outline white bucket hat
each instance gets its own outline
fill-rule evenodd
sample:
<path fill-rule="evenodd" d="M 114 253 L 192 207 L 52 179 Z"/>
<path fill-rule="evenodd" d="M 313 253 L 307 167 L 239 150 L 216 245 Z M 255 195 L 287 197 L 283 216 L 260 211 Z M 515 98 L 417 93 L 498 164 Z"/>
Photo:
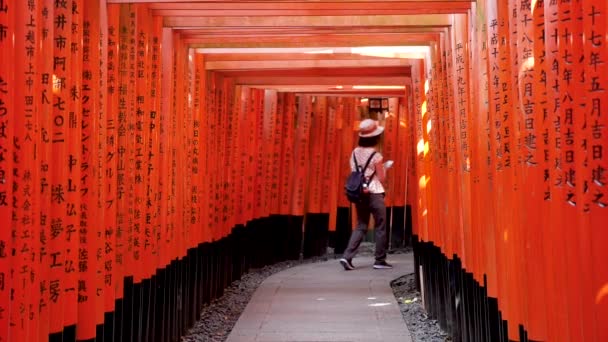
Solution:
<path fill-rule="evenodd" d="M 379 126 L 377 122 L 377 121 L 370 119 L 365 119 L 360 123 L 359 128 L 359 136 L 364 138 L 377 136 L 383 133 L 384 129 L 384 127 Z"/>

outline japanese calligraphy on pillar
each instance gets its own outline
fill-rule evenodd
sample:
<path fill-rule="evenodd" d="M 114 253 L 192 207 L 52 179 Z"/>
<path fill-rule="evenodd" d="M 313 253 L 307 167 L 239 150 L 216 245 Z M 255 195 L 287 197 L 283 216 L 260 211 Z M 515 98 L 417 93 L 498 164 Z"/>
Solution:
<path fill-rule="evenodd" d="M 14 105 L 12 155 L 13 166 L 11 230 L 12 240 L 12 262 L 10 282 L 11 286 L 10 334 L 12 339 L 27 340 L 28 334 L 36 329 L 37 310 L 33 309 L 32 296 L 28 295 L 35 289 L 36 269 L 34 263 L 36 254 L 34 237 L 38 236 L 37 208 L 39 204 L 37 187 L 35 183 L 39 170 L 35 165 L 36 146 L 38 137 L 34 130 L 38 112 L 34 109 L 38 96 L 35 81 L 38 66 L 36 46 L 39 41 L 37 30 L 38 21 L 35 7 L 23 2 L 13 7 L 15 11 L 15 36 L 23 38 L 15 40 L 14 90 L 16 95 Z"/>
<path fill-rule="evenodd" d="M 96 312 L 97 274 L 98 267 L 97 246 L 99 239 L 98 230 L 103 224 L 102 212 L 98 210 L 98 202 L 96 181 L 97 169 L 97 162 L 96 158 L 98 143 L 97 129 L 99 129 L 99 105 L 97 98 L 100 75 L 99 70 L 99 3 L 83 7 L 84 19 L 82 29 L 82 59 L 83 63 L 82 76 L 82 84 L 80 90 L 80 99 L 82 106 L 81 124 L 82 130 L 80 167 L 81 171 L 80 186 L 80 207 L 78 259 L 78 270 L 79 274 L 78 287 L 78 322 L 77 339 L 90 339 L 95 337 L 96 319 L 91 313 Z"/>
<path fill-rule="evenodd" d="M 309 137 L 311 125 L 311 96 L 300 96 L 298 99 L 298 113 L 297 118 L 295 150 L 296 166 L 297 171 L 294 186 L 294 195 L 292 214 L 299 216 L 304 215 L 306 174 L 305 169 L 307 171 L 310 152 L 309 151 Z"/>
<path fill-rule="evenodd" d="M 146 188 L 149 181 L 146 171 L 146 161 L 148 154 L 148 150 L 146 142 L 149 132 L 149 95 L 148 91 L 149 63 L 148 35 L 151 28 L 148 24 L 147 9 L 139 4 L 135 9 L 135 18 L 131 20 L 135 25 L 134 29 L 135 35 L 130 37 L 136 41 L 130 47 L 130 54 L 135 55 L 129 59 L 134 62 L 135 69 L 129 70 L 135 74 L 135 109 L 129 113 L 134 119 L 134 147 L 133 180 L 135 189 L 134 194 L 133 225 L 133 259 L 136 264 L 141 264 L 141 272 L 135 272 L 135 281 L 140 281 L 148 271 L 146 253 L 150 246 L 145 244 L 145 230 L 150 228 L 150 224 L 147 224 L 147 201 Z"/>
<path fill-rule="evenodd" d="M 12 189 L 13 185 L 12 174 L 12 159 L 13 124 L 14 112 L 13 103 L 14 99 L 13 66 L 8 63 L 0 63 L 0 222 L 11 222 L 12 214 Z M 0 341 L 4 342 L 8 341 L 8 336 L 10 312 L 10 290 L 11 244 L 11 229 L 0 229 Z M 13 60 L 14 49 L 12 37 L 15 29 L 14 25 L 15 1 L 0 1 L 0 57 L 4 61 Z"/>
<path fill-rule="evenodd" d="M 264 93 L 263 120 L 262 140 L 260 148 L 263 152 L 261 158 L 262 174 L 263 180 L 261 197 L 262 195 L 262 216 L 267 216 L 270 212 L 270 205 L 272 198 L 272 187 L 276 180 L 272 178 L 273 150 L 273 133 L 276 122 L 275 118 L 277 106 L 277 92 L 273 90 L 265 90 Z"/>
<path fill-rule="evenodd" d="M 246 86 L 237 86 L 235 89 L 235 102 L 237 106 L 237 115 L 235 125 L 237 126 L 236 130 L 237 136 L 237 146 L 235 149 L 233 175 L 235 190 L 235 210 L 234 214 L 235 218 L 235 225 L 245 225 L 247 221 L 245 215 L 245 194 L 246 190 L 247 160 L 247 150 L 249 142 L 248 139 L 249 133 L 246 127 L 249 127 L 247 123 L 248 105 L 248 101 L 247 96 L 248 90 Z"/>
<path fill-rule="evenodd" d="M 283 140 L 282 153 L 283 166 L 282 164 L 280 200 L 281 209 L 280 214 L 285 215 L 289 215 L 291 212 L 291 208 L 293 184 L 294 174 L 295 176 L 294 165 L 295 161 L 294 156 L 294 152 L 295 110 L 295 94 L 291 93 L 284 93 L 284 100 L 283 123 L 282 132 L 287 133 Z"/>
<path fill-rule="evenodd" d="M 78 234 L 80 223 L 80 209 L 81 151 L 81 129 L 82 105 L 81 101 L 82 75 L 82 58 L 83 6 L 82 0 L 72 0 L 69 4 L 72 19 L 71 24 L 71 39 L 69 55 L 70 65 L 68 76 L 71 80 L 69 84 L 68 113 L 66 144 L 68 156 L 64 165 L 68 165 L 68 183 L 66 199 L 66 213 L 67 217 L 65 243 L 66 241 L 66 260 L 64 272 L 66 302 L 64 303 L 65 315 L 64 322 L 65 326 L 77 324 L 78 317 L 77 313 L 79 284 L 78 263 L 79 243 Z"/>
<path fill-rule="evenodd" d="M 543 111 L 542 106 L 546 104 L 546 97 L 541 97 L 547 91 L 542 89 L 539 76 L 544 64 L 544 33 L 543 6 L 536 2 L 534 10 L 529 2 L 518 2 L 518 19 L 513 25 L 517 25 L 516 43 L 516 55 L 518 59 L 517 84 L 516 90 L 519 101 L 518 112 L 521 122 L 520 128 L 521 144 L 518 150 L 521 157 L 521 171 L 523 196 L 521 205 L 523 209 L 521 213 L 523 221 L 532 226 L 542 226 L 540 213 L 536 210 L 524 209 L 536 206 L 543 197 L 543 167 L 542 142 L 542 131 Z M 530 338 L 534 340 L 546 340 L 547 326 L 545 316 L 546 303 L 545 298 L 544 279 L 545 269 L 541 267 L 542 263 L 526 263 L 528 291 L 529 295 L 537 300 L 528 302 L 528 322 Z M 543 254 L 542 232 L 526 229 L 524 233 L 524 239 L 531 247 L 525 251 L 528 259 L 542 260 Z"/>
<path fill-rule="evenodd" d="M 116 228 L 115 232 L 116 240 L 115 249 L 116 253 L 115 262 L 120 271 L 120 276 L 127 276 L 131 274 L 127 255 L 130 236 L 127 231 L 128 223 L 128 198 L 130 192 L 128 188 L 129 181 L 128 170 L 129 165 L 127 140 L 131 132 L 128 121 L 129 110 L 128 106 L 129 96 L 129 86 L 128 82 L 129 70 L 129 30 L 128 26 L 129 10 L 128 5 L 119 5 L 119 25 L 116 30 L 118 49 L 116 72 L 117 87 L 109 90 L 110 96 L 116 93 L 118 103 L 116 117 L 117 119 L 113 126 L 108 125 L 108 130 L 116 126 L 116 198 L 115 202 L 116 208 Z M 123 298 L 123 279 L 116 279 L 115 283 L 117 290 L 116 294 L 117 298 Z M 112 37 L 112 29 L 110 28 L 110 37 Z"/>
<path fill-rule="evenodd" d="M 321 197 L 321 212 L 325 213 L 329 212 L 330 216 L 329 225 L 329 231 L 335 231 L 337 218 L 337 204 L 339 192 L 339 186 L 343 181 L 338 177 L 340 173 L 339 167 L 340 145 L 338 141 L 339 136 L 336 121 L 337 115 L 341 115 L 342 105 L 339 97 L 328 97 L 328 115 L 327 120 L 328 124 L 327 135 L 327 140 L 325 145 L 327 150 L 324 155 L 324 173 L 323 180 L 324 182 Z"/>
<path fill-rule="evenodd" d="M 265 104 L 264 91 L 260 89 L 256 89 L 254 92 L 254 102 L 255 100 L 254 114 L 256 117 L 255 127 L 256 135 L 256 145 L 257 146 L 255 153 L 256 156 L 255 161 L 255 177 L 254 179 L 255 183 L 253 203 L 254 203 L 254 218 L 259 218 L 263 216 L 264 207 L 263 206 L 264 174 L 265 169 L 264 166 L 264 141 L 263 143 L 264 135 L 264 112 Z"/>
<path fill-rule="evenodd" d="M 120 94 L 119 55 L 119 22 L 120 14 L 119 5 L 109 5 L 107 11 L 107 58 L 106 63 L 107 69 L 106 94 L 105 131 L 105 140 L 104 166 L 103 175 L 106 180 L 104 187 L 104 197 L 103 208 L 105 217 L 104 222 L 104 261 L 103 270 L 104 278 L 105 308 L 109 313 L 114 309 L 115 289 L 116 284 L 123 282 L 121 276 L 117 271 L 117 255 L 116 251 L 117 243 L 117 221 L 118 217 L 117 206 L 117 167 L 118 139 L 117 135 L 119 98 Z"/>
<path fill-rule="evenodd" d="M 589 232 L 589 241 L 593 258 L 592 264 L 593 276 L 591 293 L 593 301 L 596 320 L 594 328 L 594 334 L 598 341 L 608 339 L 608 330 L 604 328 L 608 322 L 608 298 L 605 291 L 608 280 L 608 270 L 603 265 L 608 253 L 602 241 L 606 241 L 608 237 L 606 230 L 602 229 L 608 219 L 608 158 L 604 156 L 604 152 L 608 147 L 608 117 L 606 110 L 608 103 L 608 40 L 606 36 L 608 29 L 608 6 L 607 2 L 584 0 L 582 4 L 583 27 L 584 39 L 583 43 L 584 59 L 582 63 L 584 67 L 584 87 L 586 95 L 585 117 L 587 125 L 587 130 L 585 134 L 587 147 L 587 167 L 581 177 L 588 186 L 585 196 L 585 212 L 588 213 L 589 227 L 593 227 Z"/>
<path fill-rule="evenodd" d="M 453 75 L 451 82 L 453 99 L 451 107 L 455 109 L 453 121 L 454 127 L 452 132 L 454 160 L 449 164 L 449 168 L 454 170 L 457 177 L 454 185 L 453 201 L 461 202 L 461 213 L 464 235 L 456 234 L 454 238 L 455 248 L 465 248 L 460 252 L 464 254 L 463 263 L 474 270 L 478 270 L 479 264 L 473 254 L 480 243 L 479 234 L 475 234 L 471 221 L 471 214 L 472 208 L 475 204 L 471 202 L 470 194 L 471 180 L 471 142 L 470 132 L 472 131 L 470 113 L 472 106 L 470 99 L 470 90 L 472 86 L 470 71 L 471 44 L 466 44 L 471 38 L 471 30 L 467 24 L 469 16 L 461 15 L 455 18 L 455 25 L 452 45 L 453 45 L 452 67 L 448 69 L 448 75 Z M 451 231 L 458 231 L 457 227 L 453 226 Z"/>
<path fill-rule="evenodd" d="M 276 101 L 275 118 L 275 122 L 272 133 L 273 140 L 272 144 L 273 148 L 273 162 L 271 166 L 272 181 L 271 188 L 272 193 L 271 204 L 271 214 L 279 214 L 280 208 L 281 173 L 282 160 L 283 156 L 281 152 L 284 137 L 283 134 L 283 120 L 285 111 L 284 107 L 285 105 L 285 93 L 278 93 Z"/>
<path fill-rule="evenodd" d="M 574 230 L 577 240 L 583 236 L 578 231 L 586 229 L 579 224 L 579 216 L 583 212 L 577 210 L 578 200 L 577 195 L 577 188 L 583 184 L 577 171 L 578 160 L 581 156 L 577 151 L 581 143 L 581 135 L 584 124 L 584 115 L 581 110 L 579 101 L 584 101 L 585 96 L 575 90 L 580 87 L 583 77 L 581 63 L 584 56 L 581 42 L 582 32 L 582 18 L 581 7 L 571 2 L 559 4 L 558 47 L 558 61 L 560 70 L 558 75 L 555 92 L 559 99 L 558 118 L 562 123 L 558 134 L 560 146 L 559 156 L 560 160 L 561 186 L 556 193 L 554 199 L 561 204 L 563 218 L 562 222 L 564 231 L 571 230 L 573 226 L 579 228 Z M 570 340 L 591 340 L 590 336 L 586 336 L 582 328 L 583 322 L 583 315 L 581 302 L 569 303 L 569 324 Z M 566 261 L 569 269 L 577 269 L 581 264 L 580 243 L 570 244 L 567 240 L 561 245 L 568 246 L 565 252 Z M 567 277 L 567 295 L 580 295 L 582 291 L 581 275 L 569 273 Z"/>
<path fill-rule="evenodd" d="M 52 160 L 62 161 L 63 166 L 56 166 L 52 168 L 51 190 L 51 223 L 49 256 L 50 272 L 48 287 L 50 303 L 50 333 L 60 332 L 63 328 L 64 306 L 64 298 L 69 287 L 63 274 L 64 269 L 72 271 L 73 267 L 66 258 L 65 241 L 69 235 L 70 239 L 76 229 L 68 221 L 68 215 L 75 215 L 75 204 L 68 201 L 67 192 L 76 192 L 75 185 L 68 182 L 68 169 L 76 167 L 76 161 L 69 158 L 66 139 L 71 121 L 68 102 L 70 97 L 68 80 L 71 66 L 69 59 L 72 38 L 71 33 L 72 19 L 71 6 L 68 5 L 68 1 L 57 1 L 54 5 L 53 18 L 53 29 L 54 41 L 52 82 L 53 86 L 53 126 L 51 138 L 53 143 L 53 151 Z"/>
<path fill-rule="evenodd" d="M 144 129 L 149 129 L 148 144 L 147 166 L 144 172 L 148 175 L 149 181 L 149 188 L 146 190 L 148 201 L 146 205 L 147 210 L 146 221 L 151 220 L 150 226 L 150 231 L 146 230 L 144 244 L 149 244 L 154 262 L 158 268 L 158 258 L 159 254 L 158 250 L 162 245 L 158 243 L 161 227 L 161 216 L 160 212 L 161 202 L 160 187 L 161 183 L 160 178 L 160 159 L 159 152 L 161 143 L 160 138 L 161 87 L 161 50 L 162 28 L 162 17 L 153 17 L 152 29 L 152 33 L 149 37 L 151 54 L 150 85 L 149 94 L 151 103 L 149 109 L 149 127 Z"/>
<path fill-rule="evenodd" d="M 106 187 L 105 180 L 106 136 L 106 130 L 107 66 L 107 3 L 100 1 L 95 3 L 99 15 L 92 17 L 95 19 L 93 24 L 96 31 L 96 40 L 92 41 L 91 45 L 95 52 L 98 56 L 97 65 L 99 69 L 99 76 L 95 86 L 97 87 L 99 96 L 95 99 L 97 108 L 95 117 L 98 124 L 98 128 L 94 132 L 96 139 L 94 147 L 94 155 L 93 164 L 95 168 L 93 186 L 95 186 L 97 214 L 100 224 L 95 225 L 95 232 L 97 240 L 95 246 L 95 318 L 95 324 L 98 326 L 104 324 L 105 318 L 105 309 L 106 295 L 111 295 L 104 290 L 105 286 L 105 276 L 104 267 L 105 257 L 104 248 L 107 240 L 105 234 L 106 227 L 105 220 L 106 219 L 104 210 L 105 204 L 105 191 Z"/>
<path fill-rule="evenodd" d="M 39 74 L 36 78 L 39 87 L 40 95 L 37 105 L 40 133 L 40 145 L 38 151 L 40 162 L 38 166 L 40 171 L 39 180 L 40 201 L 39 232 L 39 267 L 38 271 L 39 275 L 37 294 L 38 302 L 36 306 L 39 316 L 39 323 L 38 336 L 42 339 L 47 339 L 49 332 L 49 282 L 50 276 L 49 247 L 49 241 L 51 233 L 51 188 L 52 176 L 51 163 L 53 143 L 52 138 L 54 119 L 52 114 L 53 108 L 52 98 L 53 90 L 53 58 L 41 58 L 39 62 Z M 54 50 L 54 19 L 53 14 L 54 4 L 52 0 L 47 0 L 43 3 L 38 5 L 39 17 L 38 33 L 40 37 L 39 52 L 41 56 Z"/>
<path fill-rule="evenodd" d="M 192 228 L 195 230 L 194 234 L 197 238 L 196 243 L 200 243 L 201 231 L 201 200 L 200 193 L 205 191 L 201 186 L 201 177 L 203 165 L 201 161 L 201 149 L 202 147 L 201 124 L 203 112 L 201 106 L 202 96 L 204 89 L 201 85 L 202 79 L 204 76 L 204 66 L 203 55 L 194 53 L 192 50 L 189 55 L 192 59 L 192 84 L 191 82 L 193 100 L 192 107 L 192 165 L 191 169 L 192 177 L 191 195 L 192 201 L 192 209 L 190 213 L 190 224 L 196 225 Z"/>
<path fill-rule="evenodd" d="M 608 184 L 608 175 L 606 171 L 608 164 L 603 154 L 604 148 L 608 148 L 606 135 L 608 129 L 606 116 L 603 112 L 606 106 L 608 85 L 606 79 L 608 56 L 606 49 L 607 42 L 605 35 L 608 18 L 608 6 L 604 3 L 595 3 L 586 0 L 583 15 L 585 22 L 584 35 L 587 39 L 584 43 L 584 50 L 585 54 L 583 62 L 585 69 L 585 78 L 587 97 L 587 114 L 590 131 L 588 138 L 588 159 L 590 172 L 586 176 L 589 186 L 590 210 L 597 211 L 605 211 L 608 206 L 608 197 L 606 185 Z"/>
<path fill-rule="evenodd" d="M 315 139 L 310 139 L 310 160 L 307 186 L 308 196 L 308 201 L 307 212 L 312 213 L 320 213 L 320 208 L 322 181 L 322 173 L 323 161 L 322 157 L 324 153 L 326 136 L 327 116 L 327 97 L 323 96 L 315 96 L 312 105 L 311 134 L 314 134 Z"/>
<path fill-rule="evenodd" d="M 250 142 L 247 149 L 248 160 L 247 167 L 246 185 L 247 192 L 245 199 L 245 216 L 247 220 L 253 220 L 255 217 L 255 202 L 254 204 L 255 197 L 254 192 L 255 188 L 256 162 L 257 150 L 255 146 L 257 146 L 256 138 L 257 136 L 257 117 L 255 113 L 256 103 L 254 90 L 248 87 L 245 97 L 247 104 L 247 121 L 250 128 L 248 131 L 248 141 Z"/>
<path fill-rule="evenodd" d="M 173 33 L 171 28 L 162 28 L 162 37 L 161 46 L 168 47 L 161 50 L 161 109 L 159 119 L 159 131 L 160 143 L 159 148 L 160 170 L 160 185 L 159 194 L 160 204 L 159 208 L 160 212 L 160 230 L 158 233 L 158 238 L 159 244 L 166 246 L 169 242 L 169 185 L 169 173 L 171 161 L 169 147 L 170 137 L 170 124 L 169 119 L 171 112 L 172 74 L 173 70 L 172 66 L 173 56 L 172 49 L 167 48 L 173 45 Z M 169 248 L 159 248 L 159 266 L 163 267 L 169 263 L 170 257 Z"/>

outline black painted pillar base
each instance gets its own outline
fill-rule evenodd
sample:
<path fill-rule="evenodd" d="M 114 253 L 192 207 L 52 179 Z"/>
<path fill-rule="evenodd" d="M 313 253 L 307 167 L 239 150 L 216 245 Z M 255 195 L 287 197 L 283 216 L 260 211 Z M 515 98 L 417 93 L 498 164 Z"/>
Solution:
<path fill-rule="evenodd" d="M 273 215 L 233 227 L 231 234 L 218 241 L 202 243 L 186 251 L 183 257 L 173 260 L 166 267 L 157 270 L 153 276 L 135 284 L 133 277 L 122 278 L 124 289 L 123 297 L 115 301 L 115 308 L 113 312 L 105 313 L 104 324 L 97 326 L 97 336 L 94 341 L 120 342 L 141 341 L 177 342 L 200 317 L 201 309 L 214 299 L 223 295 L 224 289 L 253 267 L 257 268 L 287 260 L 300 260 L 303 239 L 302 226 L 304 216 L 280 215 Z M 321 255 L 325 253 L 328 236 L 327 229 L 329 214 L 320 214 L 312 217 L 308 247 L 311 255 Z M 49 335 L 49 340 L 55 342 L 76 342 L 76 326 L 68 326 L 61 332 Z"/>
<path fill-rule="evenodd" d="M 338 207 L 337 212 L 337 217 L 336 230 L 334 234 L 335 242 L 334 252 L 336 255 L 343 254 L 347 247 L 352 231 L 352 227 L 350 207 Z"/>
<path fill-rule="evenodd" d="M 288 218 L 288 232 L 286 238 L 287 252 L 288 252 L 286 260 L 300 260 L 301 251 L 302 247 L 302 241 L 303 237 L 302 228 L 304 217 L 300 216 L 290 215 Z"/>
<path fill-rule="evenodd" d="M 328 234 L 329 214 L 324 213 L 316 214 L 310 213 L 306 215 L 306 223 L 304 235 L 303 256 L 305 259 L 317 256 L 322 256 L 326 254 L 328 242 Z"/>
<path fill-rule="evenodd" d="M 417 287 L 424 292 L 425 302 L 425 308 L 431 317 L 438 320 L 440 324 L 452 337 L 452 341 L 487 341 L 506 342 L 510 341 L 507 326 L 507 321 L 502 318 L 502 314 L 499 310 L 497 298 L 488 297 L 487 288 L 487 280 L 485 276 L 482 285 L 475 279 L 472 274 L 463 269 L 460 259 L 455 255 L 449 259 L 442 253 L 440 249 L 429 242 L 420 242 L 417 236 L 413 236 L 414 257 Z M 520 326 L 516 341 L 528 341 L 525 326 Z M 420 279 L 419 266 L 423 271 L 423 279 Z M 422 283 L 424 288 L 420 288 Z"/>

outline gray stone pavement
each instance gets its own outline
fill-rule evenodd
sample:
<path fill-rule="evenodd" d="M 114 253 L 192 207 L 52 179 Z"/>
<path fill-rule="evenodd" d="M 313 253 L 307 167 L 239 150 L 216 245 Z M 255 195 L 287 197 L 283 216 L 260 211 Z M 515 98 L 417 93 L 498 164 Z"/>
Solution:
<path fill-rule="evenodd" d="M 277 341 L 284 342 L 318 342 L 322 341 L 343 342 L 349 341 L 366 342 L 411 342 L 410 335 L 390 286 L 390 281 L 414 270 L 413 258 L 411 254 L 389 255 L 388 261 L 395 266 L 390 270 L 372 270 L 373 257 L 358 257 L 353 260 L 356 270 L 344 271 L 338 260 L 302 265 L 277 273 L 266 279 L 257 290 L 229 336 L 227 342 Z"/>

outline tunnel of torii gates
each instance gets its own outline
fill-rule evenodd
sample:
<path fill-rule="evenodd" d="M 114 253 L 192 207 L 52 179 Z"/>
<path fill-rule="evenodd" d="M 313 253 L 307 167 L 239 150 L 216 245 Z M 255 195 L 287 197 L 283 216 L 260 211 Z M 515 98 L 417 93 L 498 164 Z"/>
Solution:
<path fill-rule="evenodd" d="M 608 341 L 608 157 L 602 154 L 608 146 L 608 2 L 591 0 L 367 1 L 238 1 L 0 0 L 0 341 L 176 341 L 194 323 L 201 308 L 247 270 L 283 260 L 323 255 L 329 246 L 342 253 L 354 222 L 343 188 L 359 121 L 370 116 L 386 127 L 381 149 L 385 158 L 395 160 L 386 183 L 392 248 L 412 243 L 426 310 L 457 338 L 468 341 Z"/>

